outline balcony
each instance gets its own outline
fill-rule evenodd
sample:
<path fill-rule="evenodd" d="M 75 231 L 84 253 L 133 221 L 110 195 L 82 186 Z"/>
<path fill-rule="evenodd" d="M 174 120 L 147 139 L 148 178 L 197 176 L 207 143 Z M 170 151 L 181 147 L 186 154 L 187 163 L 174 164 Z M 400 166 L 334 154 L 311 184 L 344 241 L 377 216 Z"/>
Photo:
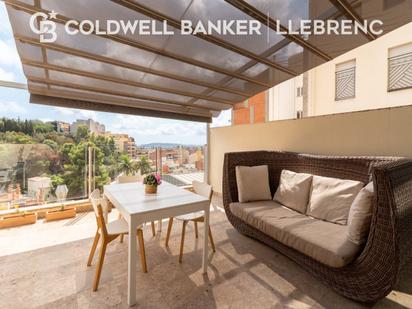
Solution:
<path fill-rule="evenodd" d="M 256 1 L 231 0 L 159 1 L 125 0 L 55 1 L 51 0 L 3 0 L 0 13 L 6 27 L 0 34 L 0 122 L 0 308 L 126 308 L 134 306 L 144 308 L 412 308 L 411 250 L 412 228 L 412 125 L 412 35 L 411 0 L 391 1 Z M 329 22 L 337 27 L 329 33 L 315 33 Z M 350 26 L 360 29 L 348 35 L 339 33 Z"/>

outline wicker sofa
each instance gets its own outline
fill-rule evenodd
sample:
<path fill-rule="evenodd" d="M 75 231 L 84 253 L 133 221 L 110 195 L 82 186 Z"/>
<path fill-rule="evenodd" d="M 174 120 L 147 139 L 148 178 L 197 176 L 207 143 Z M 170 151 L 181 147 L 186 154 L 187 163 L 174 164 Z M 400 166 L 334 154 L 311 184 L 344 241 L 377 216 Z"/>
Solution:
<path fill-rule="evenodd" d="M 398 279 L 401 270 L 411 254 L 412 248 L 412 162 L 401 158 L 385 157 L 336 157 L 309 155 L 286 152 L 264 151 L 238 152 L 225 154 L 223 176 L 223 202 L 228 219 L 235 228 L 242 233 L 258 240 L 286 255 L 339 293 L 351 299 L 363 302 L 372 302 L 384 297 L 392 290 Z M 321 263 L 277 241 L 234 215 L 230 209 L 230 204 L 238 202 L 238 196 L 235 170 L 236 166 L 255 166 L 257 165 L 268 165 L 271 191 L 273 195 L 278 185 L 281 171 L 285 169 L 301 173 L 308 173 L 321 176 L 355 180 L 365 183 L 373 181 L 374 185 L 373 217 L 367 241 L 354 261 L 347 265 L 339 268 L 334 268 Z"/>

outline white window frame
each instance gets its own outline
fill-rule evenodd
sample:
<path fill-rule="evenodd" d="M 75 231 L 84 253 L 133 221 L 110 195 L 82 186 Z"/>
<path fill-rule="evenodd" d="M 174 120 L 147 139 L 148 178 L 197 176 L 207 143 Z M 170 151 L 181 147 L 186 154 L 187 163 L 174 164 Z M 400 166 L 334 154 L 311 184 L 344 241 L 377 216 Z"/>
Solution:
<path fill-rule="evenodd" d="M 356 96 L 356 58 L 348 61 L 336 64 L 335 69 L 335 101 L 341 101 L 350 99 L 354 99 Z M 352 85 L 353 91 L 346 89 L 341 89 L 338 87 L 350 87 Z M 346 94 L 344 93 L 350 91 L 350 93 Z"/>

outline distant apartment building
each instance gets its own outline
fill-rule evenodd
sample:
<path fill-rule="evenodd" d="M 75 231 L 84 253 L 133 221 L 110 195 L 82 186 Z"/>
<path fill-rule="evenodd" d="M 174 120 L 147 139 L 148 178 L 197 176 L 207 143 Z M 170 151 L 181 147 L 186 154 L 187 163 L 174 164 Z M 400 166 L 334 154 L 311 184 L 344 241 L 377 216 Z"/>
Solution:
<path fill-rule="evenodd" d="M 57 121 L 56 124 L 56 128 L 57 132 L 64 133 L 70 133 L 70 131 L 71 125 L 68 123 L 60 121 Z"/>
<path fill-rule="evenodd" d="M 92 134 L 93 133 L 99 135 L 104 135 L 105 133 L 105 125 L 91 119 L 84 120 L 80 119 L 78 119 L 73 123 L 72 123 L 70 127 L 70 131 L 72 134 L 76 134 L 77 130 L 80 126 L 86 126 Z"/>
<path fill-rule="evenodd" d="M 232 111 L 232 125 L 249 124 L 257 123 L 261 123 L 266 121 L 267 110 L 268 104 L 268 93 L 265 91 L 254 96 L 246 100 L 235 105 Z"/>
<path fill-rule="evenodd" d="M 178 173 L 176 174 L 191 172 L 204 169 L 204 157 L 201 148 L 197 147 L 190 147 L 178 146 L 180 147 L 168 148 L 161 148 L 159 147 L 149 150 L 148 155 L 149 159 L 152 163 L 153 168 L 165 174 L 170 173 Z"/>
<path fill-rule="evenodd" d="M 70 133 L 70 124 L 66 122 L 60 121 L 51 121 L 46 123 L 52 124 L 56 132 L 63 133 Z"/>
<path fill-rule="evenodd" d="M 105 136 L 109 138 L 113 138 L 117 150 L 122 153 L 126 153 L 132 158 L 136 158 L 137 156 L 137 149 L 136 145 L 135 140 L 133 137 L 129 137 L 128 134 L 116 133 L 106 132 Z"/>
<path fill-rule="evenodd" d="M 136 158 L 137 156 L 137 149 L 136 145 L 135 140 L 133 137 L 129 137 L 127 144 L 127 151 L 128 155 L 132 158 Z"/>

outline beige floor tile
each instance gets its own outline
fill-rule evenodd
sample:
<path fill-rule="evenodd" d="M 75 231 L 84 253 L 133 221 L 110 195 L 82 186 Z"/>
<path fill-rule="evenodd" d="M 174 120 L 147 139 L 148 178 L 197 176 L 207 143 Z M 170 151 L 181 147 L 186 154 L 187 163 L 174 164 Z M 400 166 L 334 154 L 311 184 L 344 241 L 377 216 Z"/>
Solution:
<path fill-rule="evenodd" d="M 211 225 L 217 249 L 215 254 L 209 253 L 210 267 L 207 277 L 201 271 L 202 233 L 195 239 L 193 226 L 188 226 L 184 251 L 183 264 L 178 263 L 181 223 L 175 221 L 168 249 L 164 245 L 167 221 L 163 220 L 163 232 L 152 237 L 150 225 L 144 228 L 144 233 L 149 273 L 143 274 L 138 262 L 137 282 L 138 308 L 279 308 L 364 308 L 369 307 L 351 301 L 337 294 L 286 257 L 264 245 L 237 232 L 228 222 L 222 210 L 211 213 Z M 96 228 L 93 214 L 82 214 L 78 219 L 47 223 L 40 222 L 34 225 L 0 231 L 0 308 L 127 308 L 127 237 L 123 244 L 116 240 L 109 245 L 98 292 L 92 292 L 92 287 L 97 259 L 97 252 L 92 267 L 85 266 Z M 404 273 L 398 289 L 376 304 L 375 308 L 412 308 L 412 265 Z M 114 219 L 117 215 L 115 210 L 109 216 Z"/>

